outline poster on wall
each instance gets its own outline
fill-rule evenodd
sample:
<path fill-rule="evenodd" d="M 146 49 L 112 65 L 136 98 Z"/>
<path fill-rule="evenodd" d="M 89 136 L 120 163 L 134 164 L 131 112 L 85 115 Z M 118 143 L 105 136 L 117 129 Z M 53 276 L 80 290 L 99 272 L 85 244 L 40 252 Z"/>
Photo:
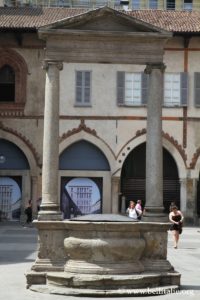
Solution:
<path fill-rule="evenodd" d="M 102 212 L 102 178 L 86 178 L 78 177 L 74 178 L 70 177 L 66 177 L 61 179 L 61 210 L 65 219 L 70 219 L 81 215 L 94 214 L 98 214 Z"/>
<path fill-rule="evenodd" d="M 21 190 L 18 183 L 12 178 L 10 177 L 0 177 L 0 217 L 2 221 L 5 220 L 17 220 L 20 218 L 21 204 L 21 199 L 22 193 L 21 195 Z"/>

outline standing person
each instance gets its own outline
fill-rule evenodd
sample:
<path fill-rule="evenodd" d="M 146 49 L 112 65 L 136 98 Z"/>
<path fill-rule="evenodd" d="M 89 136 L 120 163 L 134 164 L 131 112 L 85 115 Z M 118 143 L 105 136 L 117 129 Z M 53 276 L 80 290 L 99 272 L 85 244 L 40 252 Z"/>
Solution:
<path fill-rule="evenodd" d="M 138 219 L 139 220 L 141 220 L 142 215 L 143 211 L 142 204 L 142 200 L 137 200 L 137 203 L 135 207 L 137 210 L 141 211 L 141 214 L 139 214 Z"/>
<path fill-rule="evenodd" d="M 37 200 L 37 211 L 39 212 L 40 211 L 40 207 L 42 200 L 42 198 L 40 196 Z"/>
<path fill-rule="evenodd" d="M 171 232 L 172 230 L 174 241 L 174 247 L 176 250 L 178 246 L 179 236 L 182 232 L 182 224 L 184 217 L 181 211 L 179 210 L 178 209 L 175 205 L 171 207 L 171 212 L 169 214 L 169 219 L 172 224 L 170 228 Z"/>
<path fill-rule="evenodd" d="M 26 223 L 28 224 L 32 222 L 32 203 L 30 199 L 28 202 L 28 204 L 25 210 L 25 213 L 27 217 Z"/>
<path fill-rule="evenodd" d="M 134 201 L 130 201 L 129 203 L 129 207 L 128 207 L 126 212 L 127 212 L 129 217 L 135 220 L 138 220 L 138 215 L 139 217 L 142 213 L 142 211 L 140 209 L 136 208 L 135 202 Z"/>
<path fill-rule="evenodd" d="M 172 210 L 172 207 L 177 205 L 176 204 L 174 201 L 170 203 L 169 212 L 173 211 Z"/>

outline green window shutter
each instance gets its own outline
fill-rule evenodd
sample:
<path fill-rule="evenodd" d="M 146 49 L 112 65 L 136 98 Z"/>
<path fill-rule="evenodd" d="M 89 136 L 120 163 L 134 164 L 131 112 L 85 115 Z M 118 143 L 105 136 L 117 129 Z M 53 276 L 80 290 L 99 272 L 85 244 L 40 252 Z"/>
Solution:
<path fill-rule="evenodd" d="M 195 72 L 194 75 L 194 102 L 196 107 L 200 107 L 200 74 L 199 72 Z"/>
<path fill-rule="evenodd" d="M 181 73 L 180 74 L 180 89 L 181 105 L 183 106 L 187 106 L 188 102 L 188 74 L 187 72 L 183 72 Z"/>
<path fill-rule="evenodd" d="M 143 72 L 142 74 L 141 72 L 141 104 L 147 105 L 145 104 L 147 104 L 148 96 L 148 91 L 149 79 L 149 75 Z"/>
<path fill-rule="evenodd" d="M 118 105 L 122 105 L 124 104 L 125 96 L 125 72 L 123 72 L 119 71 L 118 73 L 117 71 L 117 103 Z"/>

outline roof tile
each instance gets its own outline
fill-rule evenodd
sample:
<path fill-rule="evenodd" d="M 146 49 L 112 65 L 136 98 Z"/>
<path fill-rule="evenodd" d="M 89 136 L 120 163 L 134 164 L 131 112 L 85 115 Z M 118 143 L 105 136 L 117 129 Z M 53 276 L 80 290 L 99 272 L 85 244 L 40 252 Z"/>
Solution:
<path fill-rule="evenodd" d="M 20 8 L 8 7 L 0 7 L 0 29 L 35 29 L 41 26 L 47 25 L 56 21 L 83 13 L 88 11 L 88 9 L 74 8 L 36 8 L 24 7 Z M 124 12 L 127 14 L 161 28 L 162 29 L 171 31 L 176 32 L 200 32 L 200 11 L 175 11 L 153 10 L 135 10 Z"/>

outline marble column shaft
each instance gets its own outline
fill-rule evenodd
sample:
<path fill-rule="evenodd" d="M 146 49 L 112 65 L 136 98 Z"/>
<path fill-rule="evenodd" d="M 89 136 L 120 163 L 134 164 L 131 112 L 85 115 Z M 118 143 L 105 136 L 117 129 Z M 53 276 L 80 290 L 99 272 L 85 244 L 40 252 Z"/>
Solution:
<path fill-rule="evenodd" d="M 146 195 L 145 216 L 150 218 L 150 220 L 154 221 L 158 221 L 157 218 L 158 217 L 164 216 L 163 211 L 163 161 L 162 138 L 162 115 L 163 93 L 163 75 L 165 67 L 163 63 L 157 64 L 147 65 L 145 72 L 149 75 L 148 103 L 147 110 L 147 132 L 146 155 Z"/>
<path fill-rule="evenodd" d="M 59 71 L 62 70 L 62 64 L 60 61 L 52 60 L 45 60 L 43 68 L 46 69 L 45 101 L 44 122 L 43 150 L 43 159 L 42 182 L 42 201 L 41 208 L 38 219 L 57 220 L 61 219 L 61 215 L 59 207 L 58 196 L 58 175 L 59 153 Z"/>

